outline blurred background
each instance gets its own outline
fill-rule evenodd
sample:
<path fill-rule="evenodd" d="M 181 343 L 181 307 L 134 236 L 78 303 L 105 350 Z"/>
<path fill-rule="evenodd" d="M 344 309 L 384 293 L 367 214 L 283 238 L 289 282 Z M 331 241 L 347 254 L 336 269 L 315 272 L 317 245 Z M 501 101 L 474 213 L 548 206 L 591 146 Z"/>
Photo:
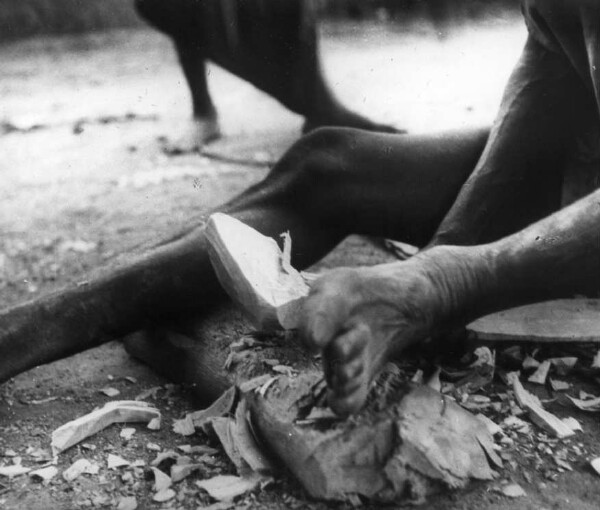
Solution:
<path fill-rule="evenodd" d="M 2 8 L 0 12 L 0 38 L 4 40 L 42 34 L 54 34 L 79 33 L 94 30 L 103 30 L 119 27 L 135 27 L 143 24 L 134 11 L 132 2 L 120 0 L 2 0 Z M 442 23 L 472 20 L 510 10 L 518 10 L 519 0 L 316 0 L 320 15 L 328 19 L 352 19 L 405 20 L 412 17 L 429 16 Z"/>

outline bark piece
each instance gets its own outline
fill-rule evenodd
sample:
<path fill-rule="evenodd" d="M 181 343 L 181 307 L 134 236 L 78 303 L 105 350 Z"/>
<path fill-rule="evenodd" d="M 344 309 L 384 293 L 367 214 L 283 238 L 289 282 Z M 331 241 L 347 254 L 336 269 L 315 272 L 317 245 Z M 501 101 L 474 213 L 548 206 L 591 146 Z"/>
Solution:
<path fill-rule="evenodd" d="M 301 274 L 291 267 L 289 259 L 284 256 L 275 240 L 265 236 L 236 219 L 221 213 L 215 213 L 209 218 L 206 228 L 209 256 L 220 283 L 233 301 L 239 305 L 258 328 L 263 330 L 276 329 L 295 329 L 300 315 L 304 298 L 308 293 L 309 288 Z M 284 251 L 289 255 L 289 249 Z"/>
<path fill-rule="evenodd" d="M 600 299 L 564 299 L 545 302 L 519 307 L 485 316 L 469 324 L 467 328 L 477 339 L 488 341 L 513 340 L 541 342 L 600 342 Z"/>
<path fill-rule="evenodd" d="M 104 407 L 65 424 L 55 430 L 52 434 L 52 447 L 53 455 L 56 455 L 94 434 L 115 423 L 148 422 L 155 418 L 160 418 L 160 412 L 146 403 L 138 401 L 116 401 L 107 403 Z"/>
<path fill-rule="evenodd" d="M 314 400 L 313 389 L 322 380 L 319 372 L 309 372 L 292 379 L 280 377 L 274 385 L 275 389 L 267 399 L 254 392 L 248 396 L 253 418 L 261 435 L 275 453 L 302 483 L 311 495 L 318 498 L 344 500 L 356 494 L 372 499 L 390 502 L 399 500 L 408 495 L 418 499 L 445 486 L 454 488 L 464 486 L 470 478 L 489 480 L 493 476 L 486 455 L 493 450 L 493 442 L 485 424 L 448 398 L 425 386 L 384 385 L 388 393 L 374 395 L 366 409 L 349 420 L 335 422 L 332 427 L 323 428 L 321 424 L 297 424 L 308 412 L 309 403 Z"/>
<path fill-rule="evenodd" d="M 559 438 L 569 437 L 575 433 L 570 427 L 557 417 L 543 408 L 541 403 L 537 397 L 525 390 L 520 381 L 517 373 L 514 372 L 507 375 L 508 380 L 512 387 L 516 398 L 520 406 L 528 411 L 529 416 L 534 423 L 552 435 Z"/>

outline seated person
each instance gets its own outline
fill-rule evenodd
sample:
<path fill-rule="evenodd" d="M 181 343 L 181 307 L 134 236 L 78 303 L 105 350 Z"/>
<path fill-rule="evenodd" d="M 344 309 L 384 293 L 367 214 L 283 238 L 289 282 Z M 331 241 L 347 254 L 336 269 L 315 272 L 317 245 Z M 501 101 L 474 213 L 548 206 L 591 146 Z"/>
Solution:
<path fill-rule="evenodd" d="M 399 356 L 404 348 L 449 327 L 459 325 L 490 312 L 535 301 L 596 292 L 600 286 L 600 190 L 559 211 L 563 171 L 579 137 L 598 126 L 600 4 L 590 1 L 525 0 L 523 5 L 530 36 L 507 86 L 498 115 L 491 130 L 475 130 L 418 136 L 382 134 L 347 128 L 322 128 L 302 138 L 284 156 L 265 179 L 218 209 L 273 237 L 289 230 L 294 240 L 292 263 L 301 269 L 317 261 L 350 233 L 390 237 L 420 246 L 423 251 L 407 261 L 371 267 L 333 270 L 316 281 L 307 300 L 301 331 L 307 346 L 322 353 L 331 407 L 342 416 L 358 411 L 365 402 L 368 386 L 386 360 Z M 208 259 L 203 228 L 198 227 L 113 272 L 90 282 L 9 310 L 0 315 L 0 381 L 31 367 L 132 332 L 151 323 L 194 315 L 224 297 Z"/>

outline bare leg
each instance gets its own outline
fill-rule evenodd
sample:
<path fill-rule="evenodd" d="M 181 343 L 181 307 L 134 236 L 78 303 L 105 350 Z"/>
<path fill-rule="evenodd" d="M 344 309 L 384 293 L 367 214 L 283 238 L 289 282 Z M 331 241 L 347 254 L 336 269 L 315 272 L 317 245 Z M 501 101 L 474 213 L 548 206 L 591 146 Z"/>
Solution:
<path fill-rule="evenodd" d="M 410 238 L 416 242 L 429 240 L 437 224 L 447 211 L 478 158 L 487 138 L 487 131 L 420 137 L 376 134 L 355 130 L 321 129 L 303 138 L 283 158 L 266 179 L 219 209 L 235 216 L 267 235 L 277 236 L 288 229 L 295 240 L 293 258 L 296 266 L 305 267 L 321 257 L 352 231 Z M 0 313 L 0 381 L 32 367 L 86 349 L 137 330 L 155 322 L 199 315 L 224 298 L 207 257 L 203 228 L 197 228 L 180 238 L 165 244 L 147 254 L 86 283 Z"/>
<path fill-rule="evenodd" d="M 209 93 L 204 58 L 199 48 L 196 45 L 183 41 L 174 41 L 184 75 L 188 84 L 191 95 L 193 110 L 193 117 L 188 126 L 187 131 L 180 139 L 174 142 L 173 149 L 185 152 L 198 150 L 204 145 L 219 138 L 221 134 L 216 110 Z"/>

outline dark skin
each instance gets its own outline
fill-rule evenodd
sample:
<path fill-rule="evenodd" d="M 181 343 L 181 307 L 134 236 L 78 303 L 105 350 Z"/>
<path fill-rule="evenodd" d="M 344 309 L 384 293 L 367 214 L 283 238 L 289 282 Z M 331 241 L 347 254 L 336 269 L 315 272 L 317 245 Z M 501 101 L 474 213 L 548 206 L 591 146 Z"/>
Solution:
<path fill-rule="evenodd" d="M 350 232 L 400 239 L 427 248 L 408 261 L 366 268 L 333 270 L 315 282 L 306 304 L 300 331 L 308 347 L 321 351 L 333 409 L 341 415 L 357 412 L 363 404 L 369 384 L 385 360 L 398 356 L 404 348 L 446 327 L 462 323 L 488 312 L 536 300 L 588 292 L 598 283 L 589 276 L 599 274 L 597 228 L 600 223 L 599 193 L 593 194 L 569 208 L 542 219 L 559 206 L 560 177 L 580 118 L 589 110 L 589 95 L 576 75 L 557 54 L 550 54 L 530 39 L 505 96 L 501 112 L 491 131 L 481 130 L 418 136 L 395 136 L 348 129 L 322 129 L 301 139 L 262 181 L 219 209 L 274 237 L 289 229 L 294 240 L 293 265 L 303 269 L 319 259 Z M 207 256 L 202 226 L 87 284 L 4 312 L 0 317 L 0 376 L 1 380 L 39 364 L 126 334 L 158 320 L 172 320 L 208 309 L 207 303 L 224 299 Z M 555 271 L 558 276 L 549 280 L 547 271 Z"/>
<path fill-rule="evenodd" d="M 296 0 L 265 2 L 261 0 L 225 0 L 136 0 L 136 6 L 140 15 L 169 36 L 173 41 L 191 95 L 193 115 L 186 132 L 176 144 L 179 150 L 193 150 L 219 137 L 221 133 L 217 113 L 209 92 L 206 73 L 206 61 L 210 60 L 275 98 L 287 108 L 305 118 L 304 133 L 322 126 L 343 126 L 383 132 L 398 132 L 394 127 L 375 122 L 350 110 L 341 104 L 326 82 L 322 69 L 316 27 L 316 17 L 312 2 Z"/>

